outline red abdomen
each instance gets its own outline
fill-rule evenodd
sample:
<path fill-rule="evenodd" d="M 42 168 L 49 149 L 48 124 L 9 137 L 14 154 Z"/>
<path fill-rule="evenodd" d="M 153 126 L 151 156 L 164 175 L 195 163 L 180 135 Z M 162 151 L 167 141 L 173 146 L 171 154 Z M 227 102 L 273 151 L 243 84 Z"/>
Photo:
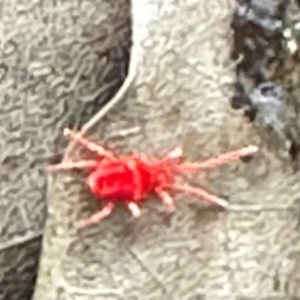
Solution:
<path fill-rule="evenodd" d="M 153 188 L 151 172 L 143 162 L 133 158 L 128 158 L 128 160 L 119 161 L 115 162 L 105 159 L 99 162 L 99 166 L 88 178 L 88 184 L 93 194 L 99 198 L 112 201 L 138 201 L 145 197 Z"/>

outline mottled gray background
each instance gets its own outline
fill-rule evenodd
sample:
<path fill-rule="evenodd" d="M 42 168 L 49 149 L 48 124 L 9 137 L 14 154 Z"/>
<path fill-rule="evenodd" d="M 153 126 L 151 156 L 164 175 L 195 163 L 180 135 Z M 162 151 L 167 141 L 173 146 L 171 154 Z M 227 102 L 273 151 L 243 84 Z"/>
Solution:
<path fill-rule="evenodd" d="M 34 299 L 55 300 L 126 299 L 185 299 L 189 300 L 208 299 L 263 299 L 290 300 L 300 298 L 299 251 L 299 176 L 287 162 L 280 160 L 267 147 L 251 123 L 247 123 L 240 113 L 232 110 L 228 104 L 232 93 L 229 84 L 235 81 L 233 68 L 228 61 L 231 37 L 229 26 L 233 1 L 171 0 L 162 1 L 146 0 L 132 0 L 132 13 L 133 45 L 131 53 L 129 79 L 134 78 L 126 93 L 109 113 L 91 128 L 87 135 L 114 149 L 119 153 L 130 151 L 142 151 L 152 155 L 163 154 L 177 145 L 182 146 L 188 160 L 200 159 L 253 143 L 261 147 L 261 151 L 248 163 L 237 162 L 194 179 L 194 183 L 200 183 L 215 193 L 228 199 L 231 204 L 229 211 L 223 211 L 203 209 L 199 202 L 189 204 L 191 198 L 176 194 L 177 212 L 170 218 L 156 201 L 148 201 L 142 208 L 143 216 L 138 220 L 132 220 L 126 210 L 120 209 L 101 224 L 79 232 L 75 232 L 74 223 L 92 213 L 99 207 L 87 192 L 80 176 L 70 173 L 47 177 L 48 183 L 49 216 L 46 226 L 41 263 Z M 92 11 L 81 7 L 82 14 Z M 95 19 L 85 17 L 92 24 L 96 23 Z M 94 15 L 101 17 L 100 11 Z M 117 10 L 117 5 L 111 4 Z"/>
<path fill-rule="evenodd" d="M 47 162 L 58 158 L 65 145 L 61 132 L 64 126 L 79 127 L 84 123 L 108 100 L 113 96 L 125 78 L 128 65 L 131 42 L 129 1 L 87 1 L 70 0 L 66 1 L 28 1 L 13 0 L 0 2 L 0 193 L 0 299 L 7 300 L 14 299 L 18 300 L 29 299 L 37 265 L 41 242 L 41 235 L 45 221 L 47 182 L 44 167 Z"/>

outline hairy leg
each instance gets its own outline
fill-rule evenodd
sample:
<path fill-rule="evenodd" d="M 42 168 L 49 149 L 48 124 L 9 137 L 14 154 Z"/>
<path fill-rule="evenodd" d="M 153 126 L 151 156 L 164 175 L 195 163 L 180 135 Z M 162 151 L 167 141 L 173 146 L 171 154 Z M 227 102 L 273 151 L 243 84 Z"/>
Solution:
<path fill-rule="evenodd" d="M 185 193 L 194 195 L 199 197 L 206 201 L 215 203 L 222 207 L 227 208 L 229 204 L 225 200 L 214 195 L 209 193 L 203 189 L 198 187 L 194 187 L 189 185 L 183 185 L 175 184 L 168 187 L 171 189 L 181 191 Z"/>
<path fill-rule="evenodd" d="M 68 136 L 75 141 L 79 143 L 86 148 L 91 151 L 96 153 L 100 156 L 101 156 L 114 160 L 116 160 L 116 158 L 111 152 L 106 150 L 101 146 L 93 142 L 91 142 L 86 139 L 79 133 L 77 133 L 67 128 L 65 128 L 64 131 L 64 135 Z"/>
<path fill-rule="evenodd" d="M 140 217 L 141 213 L 140 209 L 137 204 L 133 202 L 129 202 L 127 205 L 127 206 L 129 210 L 133 216 L 134 217 Z"/>
<path fill-rule="evenodd" d="M 178 166 L 181 171 L 196 171 L 200 169 L 216 168 L 216 167 L 224 165 L 229 163 L 230 162 L 235 161 L 241 158 L 241 157 L 251 155 L 258 151 L 258 147 L 253 145 L 234 151 L 222 154 L 217 157 L 208 159 L 204 161 L 201 163 L 184 163 Z"/>
<path fill-rule="evenodd" d="M 178 147 L 176 148 L 167 154 L 165 158 L 167 159 L 171 159 L 171 160 L 175 159 L 175 160 L 182 157 L 183 155 L 182 149 Z"/>
<path fill-rule="evenodd" d="M 156 189 L 156 192 L 157 194 L 165 205 L 168 206 L 169 210 L 172 211 L 175 209 L 175 206 L 173 198 L 166 192 L 160 189 Z"/>
<path fill-rule="evenodd" d="M 91 217 L 80 222 L 79 227 L 80 228 L 82 228 L 87 227 L 100 222 L 105 218 L 109 216 L 112 212 L 115 206 L 115 204 L 111 202 L 108 202 L 104 207 L 103 209 L 96 213 L 91 216 Z"/>
<path fill-rule="evenodd" d="M 136 160 L 128 160 L 127 163 L 127 167 L 131 170 L 133 178 L 134 190 L 134 196 L 133 194 L 134 200 L 136 200 L 140 199 L 143 195 L 142 180 L 140 170 L 139 172 Z"/>

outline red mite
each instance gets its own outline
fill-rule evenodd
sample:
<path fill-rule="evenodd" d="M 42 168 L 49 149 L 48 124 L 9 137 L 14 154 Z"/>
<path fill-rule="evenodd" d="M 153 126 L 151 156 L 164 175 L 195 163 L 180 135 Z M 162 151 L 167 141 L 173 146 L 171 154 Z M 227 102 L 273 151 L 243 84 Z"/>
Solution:
<path fill-rule="evenodd" d="M 250 155 L 258 151 L 258 147 L 252 145 L 241 149 L 223 154 L 215 158 L 211 158 L 201 163 L 186 163 L 182 162 L 182 152 L 180 148 L 177 148 L 161 159 L 155 159 L 151 160 L 137 155 L 118 157 L 111 152 L 106 150 L 101 146 L 87 140 L 77 133 L 65 128 L 64 134 L 68 136 L 89 150 L 99 155 L 99 158 L 94 160 L 84 160 L 75 162 L 69 161 L 49 167 L 51 171 L 75 169 L 88 169 L 90 172 L 87 178 L 87 184 L 92 193 L 99 199 L 106 199 L 107 202 L 103 209 L 81 222 L 80 227 L 86 227 L 99 222 L 110 214 L 118 202 L 124 203 L 128 208 L 134 217 L 139 217 L 141 213 L 138 205 L 150 194 L 156 194 L 164 204 L 168 206 L 170 210 L 174 210 L 174 201 L 167 191 L 174 190 L 198 196 L 204 200 L 215 203 L 223 207 L 227 207 L 228 203 L 224 200 L 207 192 L 199 187 L 195 187 L 185 184 L 176 183 L 175 180 L 178 175 L 190 174 L 202 169 L 208 169 L 217 167 L 239 159 L 241 157 Z"/>

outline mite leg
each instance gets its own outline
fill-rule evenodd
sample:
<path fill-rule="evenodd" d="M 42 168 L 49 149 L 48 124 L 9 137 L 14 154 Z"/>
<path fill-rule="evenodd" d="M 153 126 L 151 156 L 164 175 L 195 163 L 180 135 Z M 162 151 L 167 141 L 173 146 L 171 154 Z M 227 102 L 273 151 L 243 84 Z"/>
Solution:
<path fill-rule="evenodd" d="M 178 166 L 179 160 L 183 157 L 183 153 L 181 148 L 177 147 L 166 155 L 161 161 L 162 163 L 166 161 L 174 161 L 172 162 L 176 163 L 176 169 Z M 183 171 L 180 169 L 179 169 L 179 171 Z M 180 168 L 180 166 L 178 167 Z"/>
<path fill-rule="evenodd" d="M 129 202 L 127 205 L 127 206 L 129 210 L 133 216 L 134 217 L 140 217 L 141 213 L 140 209 L 137 204 L 133 202 Z"/>
<path fill-rule="evenodd" d="M 160 189 L 157 189 L 155 190 L 158 195 L 162 201 L 167 207 L 168 205 L 168 207 L 170 211 L 174 211 L 175 210 L 175 206 L 173 198 L 166 192 Z"/>
<path fill-rule="evenodd" d="M 88 227 L 88 226 L 101 222 L 102 220 L 110 215 L 115 206 L 115 204 L 111 202 L 110 202 L 106 204 L 103 209 L 93 215 L 89 218 L 80 222 L 79 227 L 80 228 Z"/>
<path fill-rule="evenodd" d="M 47 167 L 47 170 L 51 172 L 53 172 L 62 170 L 77 169 L 78 169 L 97 168 L 97 161 L 91 160 L 82 160 L 84 161 L 79 161 L 75 162 L 67 161 L 60 164 L 55 165 L 51 165 Z"/>
<path fill-rule="evenodd" d="M 133 178 L 134 189 L 133 193 L 134 199 L 132 200 L 137 200 L 141 198 L 142 196 L 142 180 L 141 175 L 138 169 L 138 167 L 136 161 L 128 161 L 127 163 L 127 167 L 131 170 Z"/>
<path fill-rule="evenodd" d="M 182 149 L 178 147 L 176 148 L 167 154 L 165 158 L 168 159 L 172 159 L 170 160 L 181 158 L 183 155 Z"/>
<path fill-rule="evenodd" d="M 106 150 L 101 146 L 95 143 L 89 141 L 83 137 L 82 137 L 80 133 L 77 133 L 67 128 L 65 128 L 64 131 L 64 135 L 68 136 L 75 141 L 79 143 L 86 148 L 91 151 L 96 153 L 100 156 L 101 156 L 112 159 L 112 160 L 116 160 L 116 158 L 111 152 Z"/>
<path fill-rule="evenodd" d="M 222 207 L 227 208 L 229 204 L 228 203 L 228 202 L 223 199 L 218 197 L 214 195 L 209 193 L 203 189 L 198 187 L 194 187 L 189 185 L 183 185 L 173 184 L 175 185 L 170 185 L 169 188 L 176 190 L 181 191 L 185 193 L 194 195 L 199 197 L 206 201 L 215 203 Z"/>
<path fill-rule="evenodd" d="M 223 165 L 227 164 L 230 162 L 235 161 L 239 159 L 244 156 L 251 155 L 258 151 L 258 147 L 252 145 L 247 147 L 234 151 L 222 154 L 218 157 L 212 158 L 206 160 L 201 163 L 184 163 L 179 166 L 179 168 L 183 171 L 196 171 L 200 169 L 204 169 L 213 168 Z"/>

